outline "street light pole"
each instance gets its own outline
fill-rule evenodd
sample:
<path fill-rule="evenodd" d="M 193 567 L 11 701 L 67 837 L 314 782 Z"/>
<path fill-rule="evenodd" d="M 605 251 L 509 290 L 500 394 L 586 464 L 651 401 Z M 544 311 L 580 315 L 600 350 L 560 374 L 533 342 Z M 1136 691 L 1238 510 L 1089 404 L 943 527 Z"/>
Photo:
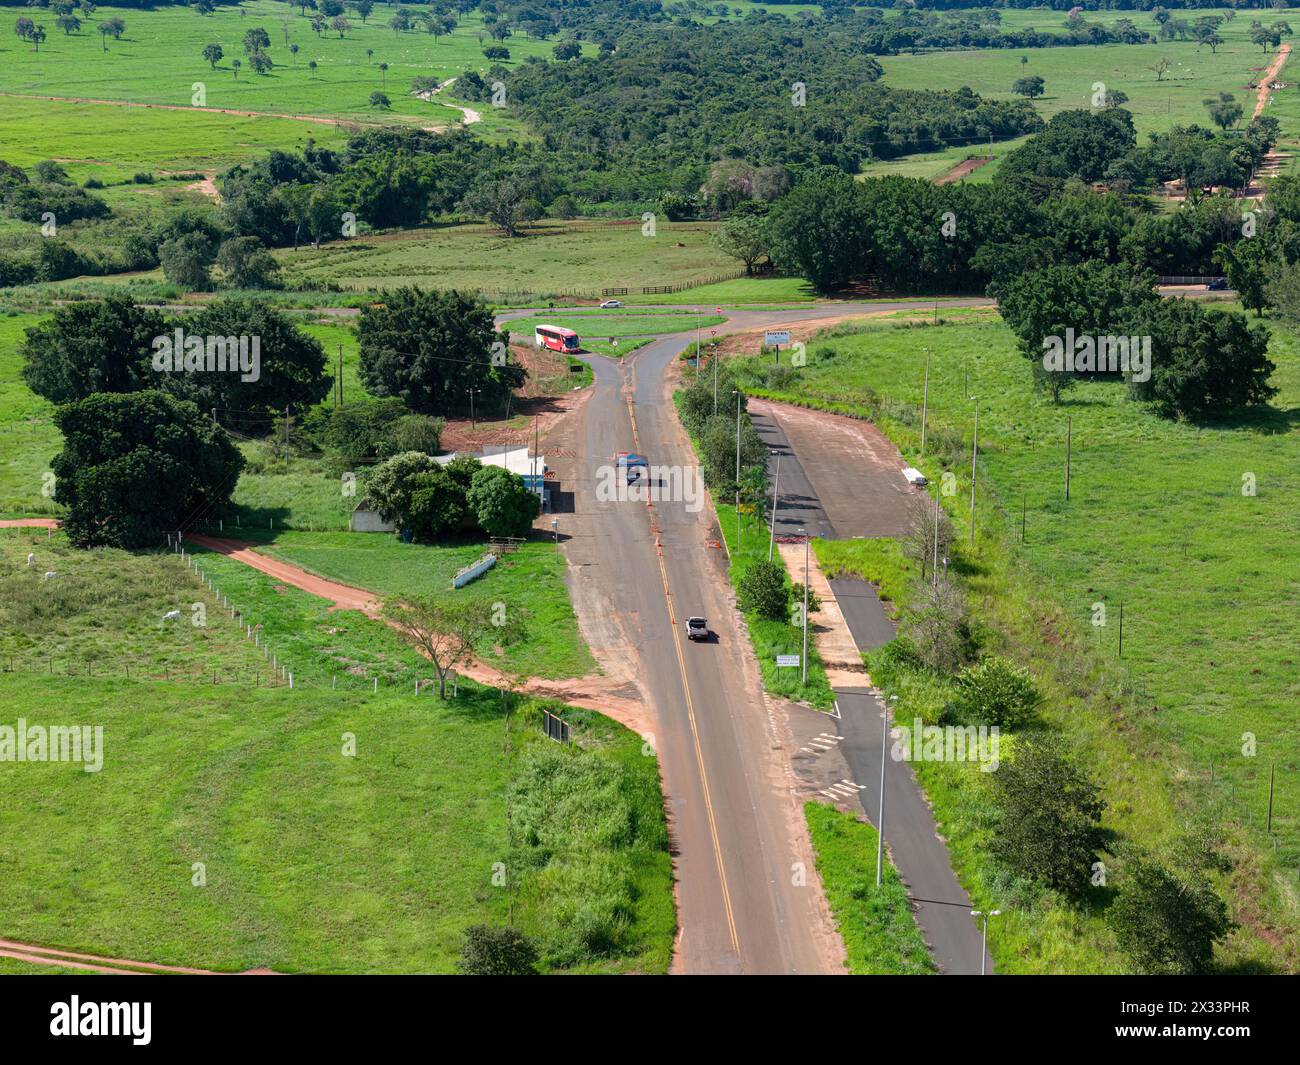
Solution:
<path fill-rule="evenodd" d="M 482 390 L 470 388 L 466 390 L 469 394 L 471 410 L 471 425 L 472 429 L 476 428 L 476 423 L 474 403 L 474 395 L 476 391 L 480 391 Z"/>
<path fill-rule="evenodd" d="M 885 780 L 888 748 L 888 736 L 890 705 L 897 701 L 897 696 L 891 696 L 884 706 L 882 713 L 882 742 L 877 831 L 878 837 L 876 879 L 876 886 L 880 887 L 882 880 L 883 856 Z"/>
<path fill-rule="evenodd" d="M 982 945 L 981 966 L 980 975 L 986 975 L 987 959 L 988 956 L 987 951 L 988 929 L 989 917 L 1000 915 L 1000 910 L 985 911 L 977 910 L 971 910 L 972 916 L 981 916 L 983 920 Z"/>
<path fill-rule="evenodd" d="M 806 686 L 807 676 L 807 622 L 808 618 L 807 605 L 808 570 L 808 538 L 805 528 L 799 527 L 796 532 L 805 539 L 804 593 L 802 652 L 802 683 Z"/>
<path fill-rule="evenodd" d="M 736 485 L 735 498 L 737 521 L 737 550 L 740 550 L 741 528 L 740 497 L 740 446 L 741 424 L 741 405 L 742 395 L 739 390 L 733 390 L 736 397 L 736 451 L 735 474 Z"/>
<path fill-rule="evenodd" d="M 928 386 L 930 355 L 928 347 L 924 349 L 926 357 L 924 382 L 923 391 L 923 406 L 921 424 L 921 434 L 920 455 L 924 457 L 926 438 L 926 427 L 928 404 Z"/>
<path fill-rule="evenodd" d="M 773 499 L 771 521 L 771 526 L 769 548 L 769 562 L 773 561 L 774 549 L 774 539 L 775 519 L 779 496 L 779 474 L 780 454 L 778 450 L 772 452 L 776 457 L 776 467 L 773 491 Z"/>

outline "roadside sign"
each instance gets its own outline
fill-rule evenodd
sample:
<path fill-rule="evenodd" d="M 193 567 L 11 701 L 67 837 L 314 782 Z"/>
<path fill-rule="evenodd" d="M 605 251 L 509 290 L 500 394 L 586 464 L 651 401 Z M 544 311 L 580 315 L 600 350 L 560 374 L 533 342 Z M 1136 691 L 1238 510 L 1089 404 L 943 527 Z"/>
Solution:
<path fill-rule="evenodd" d="M 766 331 L 764 341 L 765 346 L 777 346 L 790 344 L 790 332 L 786 330 L 784 331 Z"/>
<path fill-rule="evenodd" d="M 778 668 L 791 667 L 799 667 L 801 663 L 801 657 L 798 653 L 791 655 L 776 655 L 776 664 Z"/>

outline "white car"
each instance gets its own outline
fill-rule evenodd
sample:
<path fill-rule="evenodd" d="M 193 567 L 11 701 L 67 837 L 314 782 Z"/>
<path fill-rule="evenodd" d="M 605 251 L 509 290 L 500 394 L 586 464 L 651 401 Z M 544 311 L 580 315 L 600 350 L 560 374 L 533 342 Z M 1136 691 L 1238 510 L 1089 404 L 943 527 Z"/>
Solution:
<path fill-rule="evenodd" d="M 615 309 L 622 308 L 623 305 L 621 301 L 616 299 L 604 300 L 599 305 L 599 309 Z"/>

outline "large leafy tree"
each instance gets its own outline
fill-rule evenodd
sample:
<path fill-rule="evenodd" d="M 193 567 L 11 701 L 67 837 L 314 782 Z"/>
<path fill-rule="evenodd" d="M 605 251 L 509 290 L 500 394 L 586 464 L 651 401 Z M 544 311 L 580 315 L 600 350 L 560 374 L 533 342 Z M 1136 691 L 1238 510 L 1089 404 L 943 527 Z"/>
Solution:
<path fill-rule="evenodd" d="M 416 412 L 435 414 L 469 410 L 471 399 L 479 410 L 503 405 L 507 394 L 526 380 L 526 371 L 508 358 L 507 335 L 496 331 L 490 309 L 472 296 L 455 291 L 435 292 L 408 287 L 384 294 L 381 305 L 363 308 L 358 331 L 360 346 L 360 377 L 367 390 L 375 396 L 397 396 Z"/>
<path fill-rule="evenodd" d="M 128 392 L 148 387 L 152 377 L 150 362 L 154 339 L 167 334 L 171 327 L 157 310 L 137 305 L 130 296 L 112 295 L 103 300 L 78 302 L 58 308 L 49 320 L 28 330 L 21 351 L 24 359 L 23 378 L 31 390 L 55 404 L 65 404 L 84 399 L 95 393 Z"/>
<path fill-rule="evenodd" d="M 1152 372 L 1149 381 L 1132 383 L 1134 393 L 1165 417 L 1194 418 L 1264 403 L 1279 391 L 1268 382 L 1276 365 L 1267 357 L 1268 331 L 1261 325 L 1252 323 L 1241 313 L 1205 309 L 1193 300 L 1164 300 L 1145 308 L 1130 325 L 1129 332 L 1152 337 Z"/>
<path fill-rule="evenodd" d="M 252 373 L 207 370 L 169 375 L 166 380 L 203 409 L 218 408 L 238 413 L 244 427 L 260 427 L 256 423 L 267 421 L 288 409 L 299 412 L 316 404 L 328 394 L 333 381 L 321 342 L 300 330 L 286 314 L 256 299 L 231 298 L 219 300 L 180 323 L 186 335 L 225 340 L 245 338 L 258 340 L 259 362 Z M 242 379 L 255 373 L 255 380 Z"/>
<path fill-rule="evenodd" d="M 769 231 L 777 261 L 784 267 L 798 272 L 820 291 L 829 291 L 854 277 L 861 269 L 866 212 L 855 182 L 845 174 L 827 170 L 808 178 L 774 206 L 770 216 Z"/>
<path fill-rule="evenodd" d="M 64 436 L 64 448 L 51 463 L 56 479 L 54 499 L 69 509 L 63 523 L 71 542 L 80 547 L 110 546 L 130 549 L 154 546 L 162 540 L 164 531 L 177 528 L 197 516 L 227 504 L 245 460 L 226 434 L 192 404 L 153 389 L 131 393 L 100 393 L 59 407 L 53 419 Z"/>

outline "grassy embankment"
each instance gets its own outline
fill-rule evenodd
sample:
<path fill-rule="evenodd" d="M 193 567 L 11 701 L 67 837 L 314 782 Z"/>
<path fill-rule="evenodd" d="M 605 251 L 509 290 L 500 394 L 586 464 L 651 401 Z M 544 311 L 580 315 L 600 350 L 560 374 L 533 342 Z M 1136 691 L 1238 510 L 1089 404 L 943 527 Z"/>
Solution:
<path fill-rule="evenodd" d="M 937 482 L 945 470 L 954 474 L 955 494 L 943 497 L 961 544 L 953 570 L 966 589 L 986 647 L 1029 666 L 1047 697 L 1047 719 L 1075 739 L 1110 803 L 1104 824 L 1123 838 L 1154 849 L 1173 841 L 1194 811 L 1214 822 L 1236 867 L 1218 883 L 1243 925 L 1219 954 L 1225 967 L 1295 965 L 1300 937 L 1295 868 L 1300 858 L 1300 775 L 1295 770 L 1296 618 L 1300 587 L 1279 565 L 1300 535 L 1300 454 L 1294 429 L 1300 397 L 1300 340 L 1276 324 L 1271 348 L 1281 392 L 1268 411 L 1216 425 L 1163 422 L 1129 401 L 1119 384 L 1081 383 L 1059 407 L 1032 392 L 1028 369 L 1001 323 L 832 330 L 810 346 L 808 365 L 771 397 L 875 418 L 911 461 Z M 1007 899 L 1008 886 L 986 858 L 990 808 L 982 782 L 954 767 L 928 763 L 917 766 L 961 875 L 979 905 L 1007 905 L 993 950 L 1003 971 L 1113 971 L 1123 965 L 1099 913 L 1068 910 L 1041 896 Z M 975 548 L 969 549 L 970 442 L 976 401 L 966 398 L 966 370 L 972 396 L 979 395 L 981 453 Z M 925 460 L 918 457 L 921 387 L 926 347 L 931 357 L 929 446 Z M 1066 417 L 1072 419 L 1072 499 L 1062 498 Z M 1277 767 L 1272 837 L 1263 831 L 1270 767 Z M 923 710 L 933 692 L 917 691 L 900 700 L 900 716 Z M 890 568 L 864 558 L 865 576 L 891 581 Z M 1124 605 L 1124 660 L 1118 660 L 1118 602 Z M 1109 624 L 1090 625 L 1096 602 L 1108 604 Z M 1242 753 L 1245 732 L 1257 737 L 1255 757 Z M 749 361 L 760 395 L 765 362 Z M 1257 495 L 1242 494 L 1245 474 L 1255 475 Z M 1026 515 L 1027 541 L 1017 542 L 1022 513 Z"/>

